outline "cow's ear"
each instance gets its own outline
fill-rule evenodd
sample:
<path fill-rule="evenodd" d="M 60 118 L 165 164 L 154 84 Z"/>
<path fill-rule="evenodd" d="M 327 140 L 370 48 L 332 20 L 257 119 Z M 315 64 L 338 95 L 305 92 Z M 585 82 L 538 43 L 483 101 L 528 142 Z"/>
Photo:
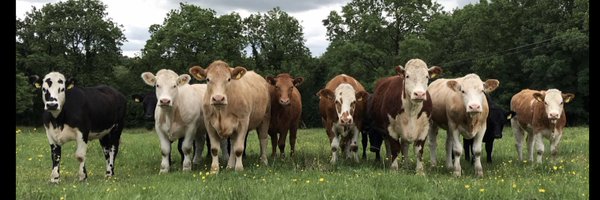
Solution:
<path fill-rule="evenodd" d="M 570 103 L 568 102 L 572 101 L 575 96 L 574 94 L 570 93 L 563 93 L 562 96 L 565 103 Z"/>
<path fill-rule="evenodd" d="M 239 80 L 240 78 L 244 76 L 247 71 L 244 67 L 239 66 L 235 68 L 231 71 L 231 78 L 235 80 Z"/>
<path fill-rule="evenodd" d="M 454 91 L 459 92 L 460 92 L 460 88 L 461 89 L 459 84 L 457 84 L 459 83 L 453 80 L 451 80 L 447 82 L 447 86 Z"/>
<path fill-rule="evenodd" d="M 485 81 L 483 87 L 484 85 L 484 91 L 485 93 L 489 93 L 495 90 L 499 85 L 499 81 L 496 79 L 489 79 Z"/>
<path fill-rule="evenodd" d="M 274 86 L 276 85 L 276 81 L 275 78 L 274 78 L 271 76 L 266 76 L 266 79 L 269 84 Z"/>
<path fill-rule="evenodd" d="M 431 79 L 436 77 L 442 73 L 442 68 L 437 66 L 430 67 L 428 71 Z"/>
<path fill-rule="evenodd" d="M 187 74 L 183 74 L 179 76 L 177 80 L 177 86 L 181 86 L 187 84 L 188 84 L 191 79 L 191 77 Z"/>
<path fill-rule="evenodd" d="M 506 113 L 506 119 L 509 120 L 515 117 L 516 116 L 516 112 L 512 111 L 510 111 Z"/>
<path fill-rule="evenodd" d="M 399 65 L 395 67 L 395 69 L 397 73 L 397 75 L 402 76 L 400 77 L 404 77 L 405 72 L 405 68 L 404 70 L 403 66 Z"/>
<path fill-rule="evenodd" d="M 76 83 L 76 79 L 74 78 L 68 78 L 66 82 L 67 90 L 72 89 Z"/>
<path fill-rule="evenodd" d="M 134 102 L 138 103 L 142 102 L 143 98 L 143 96 L 139 94 L 134 94 L 131 96 Z"/>
<path fill-rule="evenodd" d="M 29 83 L 31 83 L 34 87 L 39 89 L 40 88 L 41 88 L 42 83 L 42 79 L 38 78 L 40 77 L 36 75 L 32 75 L 30 76 L 29 77 Z"/>
<path fill-rule="evenodd" d="M 145 72 L 141 74 L 141 76 L 144 82 L 148 85 L 154 87 L 156 83 L 156 77 L 150 72 Z"/>
<path fill-rule="evenodd" d="M 328 89 L 321 89 L 317 94 L 318 97 L 319 95 L 319 98 L 326 98 L 333 101 L 334 99 L 335 101 L 335 96 L 334 92 Z"/>
<path fill-rule="evenodd" d="M 303 83 L 304 79 L 303 77 L 296 77 L 293 81 L 294 86 L 297 87 Z"/>
<path fill-rule="evenodd" d="M 358 91 L 360 92 L 356 93 L 356 101 L 361 102 L 359 101 L 367 100 L 369 94 L 365 91 Z"/>
<path fill-rule="evenodd" d="M 188 70 L 191 75 L 196 79 L 198 80 L 202 80 L 206 79 L 207 75 L 206 72 L 207 74 L 206 70 L 199 66 L 193 66 Z"/>
<path fill-rule="evenodd" d="M 533 93 L 534 100 L 535 99 L 540 102 L 544 102 L 545 94 L 540 92 L 537 92 Z"/>

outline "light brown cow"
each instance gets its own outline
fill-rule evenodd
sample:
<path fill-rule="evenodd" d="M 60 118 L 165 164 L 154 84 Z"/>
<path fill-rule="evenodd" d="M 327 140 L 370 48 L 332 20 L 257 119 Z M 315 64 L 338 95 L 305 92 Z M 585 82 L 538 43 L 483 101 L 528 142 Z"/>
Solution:
<path fill-rule="evenodd" d="M 446 166 L 451 169 L 454 168 L 454 176 L 461 176 L 460 158 L 462 154 L 463 148 L 460 139 L 460 133 L 465 139 L 470 139 L 474 138 L 473 148 L 474 158 L 474 167 L 477 176 L 482 177 L 483 171 L 480 159 L 481 154 L 483 137 L 487 127 L 487 118 L 489 111 L 488 103 L 483 92 L 488 93 L 496 89 L 499 85 L 499 81 L 495 79 L 489 79 L 483 82 L 477 74 L 469 74 L 463 77 L 452 79 L 439 79 L 431 83 L 428 88 L 433 103 L 432 120 L 429 136 L 430 143 L 431 161 L 434 166 L 437 162 L 436 153 L 437 143 L 436 143 L 438 127 L 447 130 L 446 149 Z M 452 163 L 452 152 L 454 156 L 454 163 Z"/>
<path fill-rule="evenodd" d="M 348 158 L 352 156 L 356 162 L 359 162 L 357 151 L 358 149 L 357 142 L 359 131 L 362 127 L 362 119 L 365 114 L 368 95 L 363 86 L 355 78 L 342 74 L 333 78 L 326 84 L 325 88 L 320 90 L 317 94 L 319 97 L 319 109 L 322 119 L 325 128 L 331 144 L 332 156 L 331 163 L 335 164 L 337 160 L 337 152 L 343 147 Z M 352 155 L 349 152 L 352 151 Z"/>
<path fill-rule="evenodd" d="M 416 165 L 416 174 L 424 174 L 422 157 L 424 144 L 428 135 L 432 106 L 432 101 L 430 96 L 427 92 L 427 85 L 430 77 L 434 77 L 442 72 L 441 68 L 436 66 L 428 68 L 425 62 L 420 59 L 411 59 L 405 64 L 406 68 L 399 66 L 396 67 L 397 75 L 378 80 L 373 95 L 373 101 L 370 115 L 374 118 L 375 129 L 385 133 L 386 144 L 390 144 L 392 160 L 391 168 L 398 170 L 398 165 L 397 156 L 401 148 L 403 156 L 403 161 L 407 162 L 409 144 L 414 143 L 417 158 Z"/>
<path fill-rule="evenodd" d="M 566 123 L 566 115 L 564 111 L 564 103 L 568 103 L 574 98 L 574 94 L 568 93 L 563 93 L 556 89 L 550 89 L 546 91 L 540 91 L 536 90 L 524 89 L 512 97 L 511 102 L 511 110 L 517 113 L 515 117 L 511 119 L 511 124 L 515 135 L 517 152 L 519 160 L 523 160 L 522 155 L 522 143 L 525 131 L 527 134 L 527 139 L 529 154 L 529 160 L 533 162 L 533 143 L 536 142 L 537 158 L 536 162 L 541 163 L 544 150 L 544 145 L 542 140 L 542 136 L 550 140 L 550 148 L 553 159 L 556 159 L 558 151 L 558 145 L 562 136 L 563 130 Z"/>
<path fill-rule="evenodd" d="M 211 144 L 211 151 L 212 157 L 211 172 L 216 174 L 219 170 L 219 161 L 218 156 L 220 149 L 220 141 L 229 137 L 233 138 L 233 147 L 229 157 L 227 168 L 235 168 L 236 172 L 243 170 L 242 158 L 242 154 L 244 150 L 244 141 L 248 130 L 257 129 L 260 145 L 260 158 L 263 164 L 267 165 L 266 149 L 270 116 L 270 99 L 268 91 L 269 86 L 265 79 L 261 76 L 252 71 L 248 71 L 242 67 L 231 68 L 227 63 L 217 60 L 212 63 L 205 69 L 199 66 L 195 66 L 189 69 L 189 72 L 195 79 L 207 81 L 207 90 L 203 104 L 205 119 L 204 117 Z"/>
<path fill-rule="evenodd" d="M 271 118 L 269 132 L 270 137 L 271 135 L 272 153 L 273 158 L 276 154 L 277 148 L 275 147 L 279 146 L 281 158 L 285 156 L 285 142 L 288 131 L 290 132 L 290 156 L 294 155 L 298 127 L 302 111 L 302 105 L 300 93 L 296 87 L 302 83 L 304 79 L 301 77 L 293 78 L 289 73 L 283 73 L 273 77 L 267 76 L 266 79 L 270 84 L 269 91 L 271 99 Z"/>

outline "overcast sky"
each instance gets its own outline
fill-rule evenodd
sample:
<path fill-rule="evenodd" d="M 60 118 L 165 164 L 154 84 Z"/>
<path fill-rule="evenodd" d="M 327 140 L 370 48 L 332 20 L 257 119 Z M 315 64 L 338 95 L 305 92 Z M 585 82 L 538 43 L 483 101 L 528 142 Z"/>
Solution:
<path fill-rule="evenodd" d="M 233 11 L 238 13 L 244 18 L 250 15 L 259 12 L 264 13 L 277 6 L 298 20 L 303 28 L 305 43 L 311 52 L 311 56 L 320 56 L 326 49 L 329 43 L 326 38 L 326 30 L 321 21 L 326 18 L 330 11 L 335 10 L 340 12 L 342 6 L 351 0 L 238 0 L 190 0 L 185 2 L 200 6 L 204 8 L 210 8 L 215 10 L 218 15 L 227 14 Z M 171 0 L 101 0 L 107 7 L 108 16 L 115 22 L 124 26 L 124 33 L 127 39 L 124 43 L 122 47 L 123 54 L 127 56 L 138 56 L 140 51 L 150 36 L 148 31 L 148 27 L 153 24 L 162 24 L 167 12 L 173 9 L 178 9 L 181 1 Z M 41 8 L 44 4 L 57 2 L 60 0 L 16 0 L 16 17 L 22 19 L 24 18 L 26 12 L 31 11 L 32 7 Z M 477 2 L 480 0 L 436 0 L 442 5 L 446 11 L 450 11 L 456 8 L 461 8 L 465 5 Z"/>

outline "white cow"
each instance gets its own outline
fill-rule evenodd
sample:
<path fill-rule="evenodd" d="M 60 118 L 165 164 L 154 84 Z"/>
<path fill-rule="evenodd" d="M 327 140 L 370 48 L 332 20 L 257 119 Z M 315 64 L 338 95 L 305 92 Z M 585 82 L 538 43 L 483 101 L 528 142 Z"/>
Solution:
<path fill-rule="evenodd" d="M 461 176 L 460 158 L 463 150 L 460 139 L 460 133 L 465 139 L 470 139 L 474 138 L 473 151 L 474 155 L 474 165 L 477 177 L 483 176 L 483 171 L 480 159 L 483 137 L 487 127 L 486 121 L 489 111 L 488 103 L 484 93 L 488 93 L 496 89 L 499 85 L 499 81 L 495 79 L 489 79 L 483 82 L 477 74 L 469 74 L 463 77 L 452 79 L 439 79 L 431 83 L 428 88 L 433 103 L 431 128 L 429 133 L 431 161 L 434 166 L 437 161 L 436 154 L 437 143 L 436 139 L 439 126 L 447 131 L 446 148 L 446 166 L 451 169 L 454 168 L 454 176 Z M 452 162 L 452 152 L 454 155 L 454 165 Z"/>
<path fill-rule="evenodd" d="M 170 167 L 169 159 L 172 141 L 176 140 L 180 138 L 184 138 L 182 149 L 184 153 L 183 166 L 183 171 L 190 171 L 192 167 L 192 162 L 190 158 L 192 151 L 192 144 L 195 139 L 195 154 L 193 160 L 194 163 L 198 163 L 201 157 L 207 132 L 204 124 L 202 108 L 202 104 L 206 89 L 206 84 L 188 84 L 191 78 L 188 74 L 178 75 L 173 70 L 161 69 L 155 75 L 150 72 L 144 72 L 141 76 L 144 82 L 148 85 L 155 87 L 156 91 L 156 96 L 158 100 L 155 112 L 155 129 L 159 137 L 162 155 L 162 159 L 160 173 L 164 173 L 168 172 Z"/>

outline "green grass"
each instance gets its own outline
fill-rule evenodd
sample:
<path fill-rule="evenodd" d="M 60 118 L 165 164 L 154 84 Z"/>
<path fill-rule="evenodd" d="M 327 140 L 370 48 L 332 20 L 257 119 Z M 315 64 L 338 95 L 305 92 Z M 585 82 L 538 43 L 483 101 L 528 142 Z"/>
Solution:
<path fill-rule="evenodd" d="M 342 158 L 335 167 L 329 164 L 331 153 L 324 129 L 309 129 L 299 130 L 297 143 L 297 155 L 293 158 L 269 159 L 269 166 L 258 166 L 258 140 L 255 132 L 251 132 L 248 141 L 247 159 L 243 162 L 245 170 L 241 172 L 223 169 L 217 175 L 208 175 L 210 160 L 203 159 L 201 166 L 194 166 L 193 172 L 181 172 L 180 156 L 174 148 L 172 153 L 174 161 L 170 173 L 159 175 L 160 155 L 158 138 L 154 132 L 141 129 L 129 129 L 124 131 L 120 151 L 116 161 L 115 178 L 104 178 L 105 162 L 98 140 L 89 142 L 86 164 L 89 176 L 86 181 L 79 182 L 77 173 L 78 163 L 75 158 L 75 141 L 63 145 L 60 184 L 49 183 L 51 170 L 50 149 L 43 128 L 17 127 L 16 140 L 16 199 L 228 199 L 589 199 L 589 127 L 566 128 L 559 149 L 559 157 L 556 163 L 550 161 L 548 141 L 545 140 L 546 148 L 543 165 L 517 161 L 514 137 L 510 128 L 505 128 L 504 138 L 495 141 L 494 164 L 483 163 L 484 178 L 476 178 L 472 166 L 462 158 L 463 176 L 459 178 L 453 177 L 451 171 L 442 166 L 432 167 L 429 160 L 429 147 L 425 147 L 425 176 L 415 176 L 414 151 L 410 148 L 411 159 L 408 166 L 402 166 L 399 171 L 389 170 L 389 163 L 375 163 L 373 154 L 369 152 L 368 159 L 356 163 Z M 443 166 L 445 133 L 439 133 L 438 138 L 438 162 Z M 271 151 L 269 139 L 268 156 Z"/>

